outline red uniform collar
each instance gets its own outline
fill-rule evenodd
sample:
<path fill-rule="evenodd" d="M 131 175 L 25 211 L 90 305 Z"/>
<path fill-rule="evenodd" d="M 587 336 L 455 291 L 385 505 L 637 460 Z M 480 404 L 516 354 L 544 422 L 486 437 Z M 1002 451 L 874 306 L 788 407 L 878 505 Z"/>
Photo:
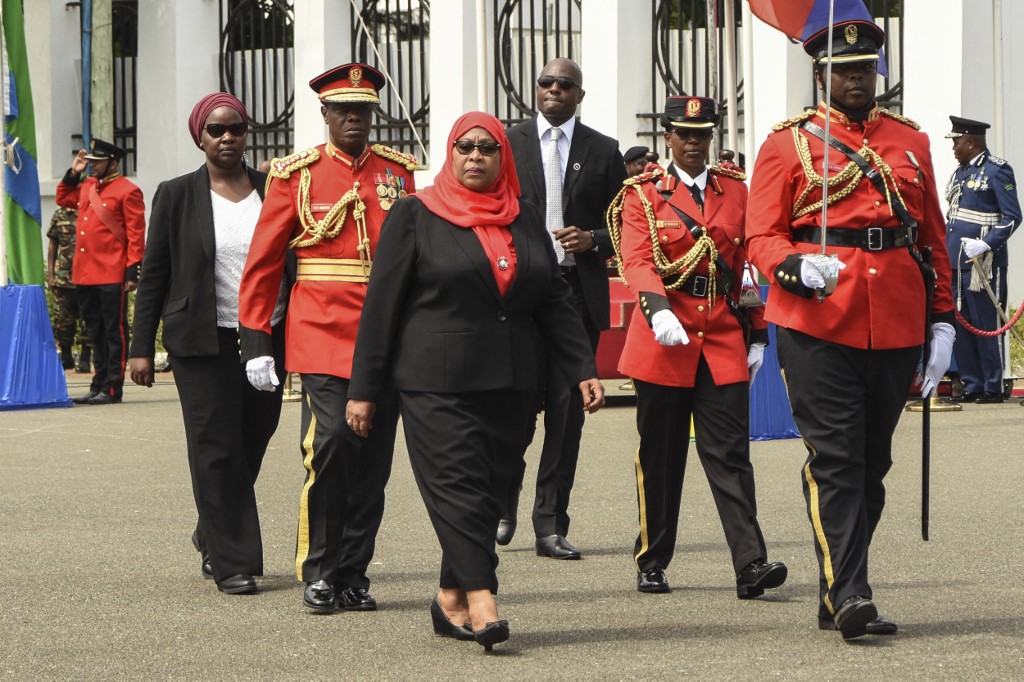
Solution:
<path fill-rule="evenodd" d="M 370 146 L 368 144 L 358 158 L 352 157 L 336 147 L 329 141 L 326 144 L 326 151 L 328 156 L 355 170 L 364 165 L 371 152 Z"/>
<path fill-rule="evenodd" d="M 827 116 L 831 116 L 831 121 L 847 126 L 854 124 L 844 113 L 833 107 L 827 106 L 823 100 L 818 106 L 817 115 L 823 119 Z M 869 113 L 867 119 L 863 122 L 875 122 L 879 117 L 879 108 L 876 102 Z"/>

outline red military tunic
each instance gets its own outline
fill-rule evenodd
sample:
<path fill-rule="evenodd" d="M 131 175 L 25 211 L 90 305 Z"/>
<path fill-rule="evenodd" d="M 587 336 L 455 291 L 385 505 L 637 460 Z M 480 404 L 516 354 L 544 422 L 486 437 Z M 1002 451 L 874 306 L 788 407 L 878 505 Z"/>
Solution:
<path fill-rule="evenodd" d="M 822 304 L 774 285 L 767 302 L 766 317 L 769 322 L 830 342 L 861 349 L 896 349 L 924 343 L 925 290 L 920 269 L 906 247 L 871 251 L 855 247 L 828 247 L 827 252 L 836 254 L 847 267 L 840 271 L 836 290 Z M 820 245 L 792 241 L 792 228 L 821 227 L 821 207 L 795 218 L 793 212 L 822 200 L 820 183 L 799 201 L 810 185 L 797 143 L 806 140 L 810 163 L 817 174 L 822 174 L 824 142 L 797 127 L 807 117 L 824 129 L 826 108 L 822 103 L 817 110 L 778 125 L 760 149 L 751 187 L 746 232 L 751 260 L 775 285 L 785 273 L 779 267 L 793 253 L 820 253 Z M 910 214 L 918 221 L 917 246 L 931 246 L 937 281 L 932 306 L 933 315 L 953 311 L 949 261 L 944 239 L 945 223 L 936 192 L 928 139 L 912 122 L 875 107 L 862 130 L 834 108 L 831 112 L 830 134 L 856 151 L 868 146 L 891 169 L 890 192 L 897 189 Z M 841 196 L 843 184 L 830 188 L 827 228 L 865 229 L 869 227 L 896 228 L 901 224 L 883 195 L 864 177 L 847 196 Z M 841 152 L 831 148 L 829 158 L 829 177 L 835 177 L 851 163 Z M 868 159 L 877 168 L 877 160 Z"/>
<path fill-rule="evenodd" d="M 693 198 L 681 182 L 666 203 L 658 187 L 674 191 L 677 179 L 661 171 L 647 173 L 625 182 L 636 186 L 627 191 L 623 204 L 620 248 L 624 279 L 639 303 L 634 311 L 619 364 L 619 370 L 630 377 L 665 386 L 694 387 L 699 357 L 704 354 L 716 385 L 749 381 L 747 350 L 741 326 L 719 290 L 715 301 L 710 307 L 708 298 L 677 290 L 667 290 L 654 262 L 649 222 L 637 190 L 641 192 L 653 208 L 658 241 L 667 259 L 672 262 L 685 255 L 697 241 L 672 207 L 676 207 L 706 228 L 722 259 L 732 270 L 734 281 L 730 295 L 738 301 L 746 257 L 743 230 L 748 188 L 728 171 L 712 167 L 708 175 L 703 214 Z M 664 346 L 657 342 L 644 311 L 646 292 L 667 297 L 672 311 L 681 323 L 689 338 L 687 345 Z M 750 308 L 752 327 L 756 329 L 766 329 L 761 308 Z M 708 276 L 708 259 L 705 254 L 695 269 L 694 275 Z"/>
<path fill-rule="evenodd" d="M 239 322 L 243 328 L 257 332 L 258 343 L 246 349 L 246 340 L 254 337 L 243 332 L 243 357 L 248 358 L 270 354 L 270 319 L 276 302 L 284 267 L 286 251 L 293 240 L 314 241 L 299 219 L 305 207 L 315 221 L 323 221 L 347 194 L 350 199 L 340 231 L 332 237 L 330 228 L 317 243 L 293 246 L 298 262 L 297 280 L 291 291 L 286 326 L 286 369 L 291 372 L 325 374 L 350 379 L 356 333 L 367 285 L 370 264 L 387 211 L 396 199 L 414 191 L 413 169 L 417 164 L 413 158 L 377 144 L 368 148 L 355 160 L 329 143 L 273 162 L 263 205 L 242 276 L 239 297 Z M 364 206 L 365 236 L 360 231 L 354 214 Z M 308 186 L 304 188 L 303 171 L 308 169 Z"/>
<path fill-rule="evenodd" d="M 145 241 L 145 224 L 143 195 L 139 187 L 119 174 L 98 180 L 90 177 L 78 184 L 70 184 L 67 177 L 57 185 L 56 204 L 79 211 L 76 227 L 76 246 L 73 271 L 73 282 L 76 286 L 115 284 L 138 280 L 138 268 L 143 258 Z M 122 241 L 115 233 L 105 225 L 91 199 L 93 186 L 102 202 L 102 207 L 109 211 L 114 222 L 122 227 L 126 241 Z"/>

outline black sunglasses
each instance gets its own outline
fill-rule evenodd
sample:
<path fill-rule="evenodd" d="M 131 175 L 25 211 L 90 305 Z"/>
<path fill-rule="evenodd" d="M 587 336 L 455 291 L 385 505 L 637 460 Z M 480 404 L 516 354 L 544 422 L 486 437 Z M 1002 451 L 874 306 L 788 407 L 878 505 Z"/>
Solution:
<path fill-rule="evenodd" d="M 572 79 L 565 77 L 542 76 L 537 79 L 537 85 L 542 88 L 550 88 L 555 83 L 564 90 L 569 90 L 575 87 L 580 87 Z"/>
<path fill-rule="evenodd" d="M 238 137 L 244 135 L 247 131 L 247 124 L 244 122 L 239 122 L 228 125 L 213 123 L 205 125 L 205 129 L 212 138 L 221 138 L 226 132 L 230 132 L 233 136 Z"/>
<path fill-rule="evenodd" d="M 469 156 L 475 148 L 484 156 L 492 156 L 497 153 L 501 146 L 499 143 L 486 141 L 484 142 L 476 143 L 466 140 L 458 140 L 453 143 L 454 148 L 462 155 Z"/>

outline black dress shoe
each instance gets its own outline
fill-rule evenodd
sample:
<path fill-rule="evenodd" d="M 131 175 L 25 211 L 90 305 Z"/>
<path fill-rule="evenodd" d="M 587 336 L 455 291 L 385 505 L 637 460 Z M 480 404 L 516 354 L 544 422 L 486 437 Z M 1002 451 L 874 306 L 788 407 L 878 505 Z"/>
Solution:
<path fill-rule="evenodd" d="M 974 402 L 978 404 L 994 404 L 1003 403 L 1005 400 L 1004 396 L 1000 393 L 989 392 L 987 391 L 980 396 Z"/>
<path fill-rule="evenodd" d="M 205 549 L 201 547 L 198 536 L 197 531 L 193 531 L 191 538 L 192 543 L 197 551 L 201 553 L 201 573 L 205 579 L 212 579 L 213 577 L 212 565 L 211 565 L 208 553 Z"/>
<path fill-rule="evenodd" d="M 431 605 L 430 610 L 433 626 L 434 633 L 439 636 L 451 637 L 461 641 L 471 641 L 475 640 L 474 633 L 468 623 L 460 626 L 453 624 L 440 605 L 436 597 Z"/>
<path fill-rule="evenodd" d="M 94 390 L 90 390 L 87 394 L 77 397 L 71 399 L 74 404 L 87 404 L 100 393 Z"/>
<path fill-rule="evenodd" d="M 85 402 L 90 405 L 105 405 L 121 403 L 121 397 L 114 397 L 107 393 L 98 393 Z"/>
<path fill-rule="evenodd" d="M 898 627 L 896 623 L 879 614 L 879 616 L 865 625 L 865 634 L 870 635 L 889 635 L 897 633 Z M 838 629 L 832 616 L 819 614 L 818 621 L 819 630 L 834 631 Z"/>
<path fill-rule="evenodd" d="M 508 640 L 510 636 L 510 631 L 507 619 L 487 623 L 483 629 L 473 631 L 475 641 L 483 646 L 485 651 L 490 652 L 494 644 L 504 642 Z"/>
<path fill-rule="evenodd" d="M 841 634 L 844 640 L 852 639 L 865 635 L 867 624 L 878 618 L 877 608 L 870 599 L 860 596 L 853 596 L 844 601 L 834 615 L 834 624 Z"/>
<path fill-rule="evenodd" d="M 254 579 L 251 575 L 243 574 L 236 574 L 217 582 L 217 588 L 222 592 L 229 594 L 255 594 L 258 590 Z"/>
<path fill-rule="evenodd" d="M 655 568 L 642 571 L 637 573 L 637 591 L 647 593 L 667 593 L 671 591 L 670 587 L 664 572 L 662 568 Z"/>
<path fill-rule="evenodd" d="M 517 521 L 516 517 L 502 517 L 499 522 L 496 535 L 496 542 L 498 545 L 505 546 L 509 544 L 513 538 L 517 527 Z"/>
<path fill-rule="evenodd" d="M 318 580 L 307 583 L 304 591 L 303 602 L 306 606 L 317 612 L 328 613 L 336 611 L 338 602 L 335 595 L 335 591 L 333 586 L 325 580 Z"/>
<path fill-rule="evenodd" d="M 536 544 L 536 550 L 537 556 L 548 557 L 561 560 L 577 560 L 581 558 L 581 552 L 569 543 L 564 536 L 556 534 L 543 537 L 537 539 Z"/>
<path fill-rule="evenodd" d="M 964 392 L 957 396 L 952 396 L 948 398 L 948 401 L 954 403 L 970 403 L 974 402 L 984 394 L 980 392 Z"/>
<path fill-rule="evenodd" d="M 338 595 L 339 606 L 350 611 L 372 611 L 377 609 L 377 603 L 365 588 L 352 588 L 342 589 Z"/>
<path fill-rule="evenodd" d="M 762 595 L 766 589 L 771 589 L 781 586 L 785 581 L 788 575 L 788 570 L 785 564 L 781 562 L 768 563 L 763 560 L 757 560 L 746 566 L 737 576 L 737 595 L 739 599 L 751 599 Z"/>

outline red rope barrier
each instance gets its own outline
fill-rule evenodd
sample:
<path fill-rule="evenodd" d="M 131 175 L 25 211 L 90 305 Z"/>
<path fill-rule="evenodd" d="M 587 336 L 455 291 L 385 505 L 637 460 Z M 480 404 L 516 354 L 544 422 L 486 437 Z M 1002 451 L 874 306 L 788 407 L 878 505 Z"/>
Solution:
<path fill-rule="evenodd" d="M 955 310 L 955 315 L 958 322 L 966 329 L 974 335 L 985 337 L 992 337 L 1002 335 L 1015 325 L 1018 320 L 1020 320 L 1024 311 L 1024 301 L 1022 301 L 1015 314 L 1005 325 L 993 331 L 979 330 L 973 326 L 963 318 L 959 310 Z"/>

